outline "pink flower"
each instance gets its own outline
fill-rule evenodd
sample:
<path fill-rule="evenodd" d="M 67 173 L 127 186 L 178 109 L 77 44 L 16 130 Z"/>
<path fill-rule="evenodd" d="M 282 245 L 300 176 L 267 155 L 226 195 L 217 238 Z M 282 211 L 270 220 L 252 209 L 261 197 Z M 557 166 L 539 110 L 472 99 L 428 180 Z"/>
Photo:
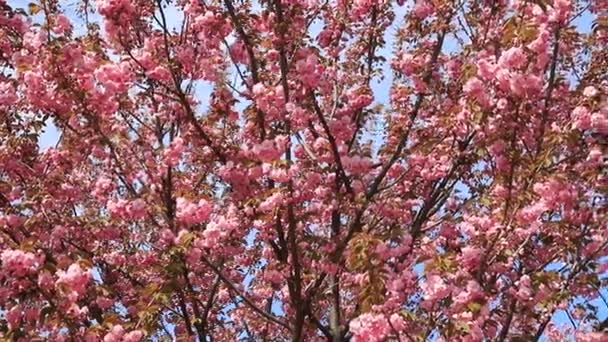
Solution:
<path fill-rule="evenodd" d="M 592 125 L 591 118 L 591 114 L 587 108 L 583 106 L 578 106 L 573 110 L 572 115 L 574 122 L 573 128 L 584 130 L 590 128 Z"/>
<path fill-rule="evenodd" d="M 498 62 L 502 67 L 510 69 L 515 69 L 521 67 L 526 61 L 526 56 L 521 48 L 517 47 L 513 47 L 508 50 L 502 53 L 501 57 L 499 58 Z"/>
<path fill-rule="evenodd" d="M 243 64 L 247 64 L 249 63 L 249 59 L 245 44 L 241 41 L 239 40 L 231 45 L 229 50 L 230 54 L 235 61 L 235 62 Z"/>
<path fill-rule="evenodd" d="M 384 338 L 392 331 L 388 321 L 385 316 L 369 313 L 365 313 L 351 321 L 350 326 L 349 324 L 350 331 L 353 335 L 353 342 L 379 342 L 384 341 Z"/>
<path fill-rule="evenodd" d="M 175 234 L 169 229 L 162 229 L 160 233 L 160 240 L 165 244 L 172 244 L 175 240 Z"/>
<path fill-rule="evenodd" d="M 588 162 L 592 164 L 593 165 L 600 165 L 602 161 L 603 155 L 603 153 L 600 148 L 596 147 L 590 149 L 588 156 L 586 160 Z"/>
<path fill-rule="evenodd" d="M 258 207 L 260 211 L 265 212 L 270 212 L 276 208 L 283 204 L 284 198 L 283 194 L 279 192 L 276 192 L 270 196 L 265 199 Z"/>
<path fill-rule="evenodd" d="M 269 270 L 264 271 L 263 275 L 264 279 L 265 280 L 270 282 L 274 284 L 281 284 L 281 283 L 284 279 L 284 275 L 280 272 L 276 270 L 269 269 Z"/>
<path fill-rule="evenodd" d="M 517 73 L 511 75 L 510 84 L 510 89 L 515 95 L 523 97 L 529 97 L 533 95 L 538 94 L 542 88 L 542 79 L 535 75 L 525 75 Z"/>
<path fill-rule="evenodd" d="M 539 203 L 541 202 L 524 207 L 518 214 L 518 219 L 525 223 L 529 224 L 534 222 L 538 220 L 541 214 L 548 209 L 545 203 Z"/>
<path fill-rule="evenodd" d="M 553 6 L 549 10 L 550 15 L 549 16 L 549 20 L 552 22 L 564 22 L 569 17 L 571 8 L 571 0 L 553 0 Z"/>
<path fill-rule="evenodd" d="M 251 150 L 254 154 L 256 158 L 264 162 L 271 162 L 280 158 L 284 150 L 278 147 L 273 140 L 266 140 L 261 143 L 254 145 Z"/>
<path fill-rule="evenodd" d="M 167 165 L 172 166 L 176 166 L 178 163 L 185 149 L 184 140 L 180 137 L 176 137 L 167 149 L 163 153 L 164 158 Z"/>
<path fill-rule="evenodd" d="M 129 217 L 135 219 L 140 219 L 145 217 L 146 215 L 146 203 L 141 199 L 137 199 L 135 200 L 130 202 L 126 207 L 126 212 Z"/>
<path fill-rule="evenodd" d="M 433 14 L 434 9 L 432 5 L 428 1 L 424 0 L 416 0 L 414 7 L 412 9 L 412 14 L 419 19 L 424 19 L 429 16 Z"/>
<path fill-rule="evenodd" d="M 509 91 L 510 88 L 511 74 L 508 69 L 499 68 L 496 72 L 496 79 L 499 89 L 503 91 Z"/>
<path fill-rule="evenodd" d="M 159 81 L 166 82 L 171 81 L 173 77 L 171 73 L 166 67 L 162 66 L 156 66 L 155 68 L 146 72 L 147 76 L 154 80 Z"/>
<path fill-rule="evenodd" d="M 21 322 L 23 317 L 23 313 L 22 309 L 20 305 L 16 305 L 9 310 L 5 313 L 5 318 L 8 324 L 9 328 L 13 329 L 18 327 L 19 326 Z"/>
<path fill-rule="evenodd" d="M 124 15 L 132 14 L 135 10 L 130 0 L 97 0 L 96 2 L 97 8 L 100 14 L 105 17 L 118 17 Z"/>
<path fill-rule="evenodd" d="M 496 157 L 502 155 L 506 148 L 506 143 L 502 140 L 499 139 L 494 142 L 488 149 L 489 153 L 493 156 Z"/>
<path fill-rule="evenodd" d="M 311 53 L 304 59 L 299 60 L 296 64 L 296 70 L 302 83 L 308 88 L 312 88 L 316 87 L 319 82 L 320 78 L 320 74 L 318 72 L 318 60 L 315 54 Z"/>
<path fill-rule="evenodd" d="M 24 252 L 20 250 L 4 250 L 0 256 L 0 260 L 2 261 L 2 268 L 7 271 L 18 277 L 24 276 L 37 270 L 39 266 L 39 261 L 37 257 L 33 254 L 28 252 Z"/>
<path fill-rule="evenodd" d="M 266 87 L 261 83 L 257 83 L 252 87 L 252 91 L 255 96 L 263 96 L 266 91 Z"/>
<path fill-rule="evenodd" d="M 26 92 L 27 98 L 34 103 L 40 103 L 40 100 L 46 96 L 46 82 L 41 72 L 37 71 L 30 71 L 25 72 L 23 79 L 26 86 L 27 87 Z"/>
<path fill-rule="evenodd" d="M 87 285 L 92 277 L 90 271 L 82 269 L 79 264 L 75 263 L 70 265 L 67 271 L 58 270 L 56 274 L 58 278 L 56 284 L 66 286 L 70 290 L 80 295 L 84 294 Z"/>
<path fill-rule="evenodd" d="M 417 60 L 413 55 L 408 53 L 404 53 L 401 57 L 400 59 L 395 61 L 396 68 L 398 68 L 403 74 L 407 76 L 411 76 L 415 71 L 419 64 Z M 456 62 L 452 62 L 450 65 L 455 63 Z"/>
<path fill-rule="evenodd" d="M 209 224 L 203 233 L 203 242 L 204 240 L 203 246 L 207 248 L 210 248 L 215 246 L 219 243 L 221 238 L 226 235 L 220 230 L 220 226 L 215 224 Z"/>
<path fill-rule="evenodd" d="M 435 301 L 440 299 L 444 297 L 450 293 L 450 289 L 448 286 L 440 276 L 435 274 L 433 274 L 426 277 L 426 279 L 420 286 L 423 292 L 425 300 Z"/>
<path fill-rule="evenodd" d="M 362 87 L 357 87 L 349 89 L 346 93 L 347 97 L 349 101 L 349 104 L 353 110 L 357 110 L 365 107 L 369 105 L 373 102 L 373 96 L 369 95 L 366 89 Z"/>
<path fill-rule="evenodd" d="M 598 93 L 598 91 L 595 87 L 591 86 L 586 86 L 583 91 L 583 95 L 587 97 L 593 97 L 597 95 Z"/>
<path fill-rule="evenodd" d="M 489 102 L 488 97 L 486 93 L 485 88 L 481 80 L 476 77 L 473 77 L 467 81 L 467 82 L 463 87 L 463 91 L 468 95 L 476 100 L 479 104 L 483 106 L 487 106 Z"/>
<path fill-rule="evenodd" d="M 17 102 L 18 99 L 15 93 L 14 87 L 8 82 L 3 82 L 1 83 L 0 84 L 0 105 L 12 105 Z"/>
<path fill-rule="evenodd" d="M 48 36 L 46 30 L 40 30 L 38 31 L 30 31 L 24 34 L 24 43 L 27 48 L 34 50 L 40 49 L 40 47 L 44 44 L 45 44 L 47 37 Z"/>
<path fill-rule="evenodd" d="M 110 331 L 109 333 L 104 336 L 103 342 L 121 342 L 121 338 L 123 337 L 124 333 L 124 328 L 120 325 L 115 325 Z"/>
<path fill-rule="evenodd" d="M 455 58 L 454 59 L 450 59 L 446 64 L 445 62 L 445 67 L 448 75 L 452 78 L 457 78 L 461 75 L 462 69 L 462 62 Z"/>
<path fill-rule="evenodd" d="M 81 307 L 74 303 L 72 303 L 66 311 L 67 314 L 72 317 L 79 318 L 81 319 L 87 315 L 89 311 L 87 306 L 86 308 L 86 306 Z"/>
<path fill-rule="evenodd" d="M 373 163 L 369 158 L 357 156 L 343 156 L 342 161 L 343 165 L 347 172 L 357 175 L 362 174 L 368 173 Z"/>
<path fill-rule="evenodd" d="M 591 115 L 591 127 L 594 129 L 599 133 L 606 135 L 608 135 L 608 115 L 605 113 L 600 112 L 596 112 Z"/>
<path fill-rule="evenodd" d="M 484 87 L 482 81 L 475 77 L 473 77 L 467 81 L 463 87 L 463 91 L 468 94 L 471 95 L 475 95 L 481 93 L 483 93 L 484 89 Z"/>
<path fill-rule="evenodd" d="M 128 64 L 124 63 L 115 64 L 111 63 L 103 65 L 96 70 L 94 72 L 95 77 L 99 83 L 103 86 L 108 95 L 113 95 L 116 93 L 128 91 L 132 77 L 132 73 L 129 69 Z"/>
<path fill-rule="evenodd" d="M 482 59 L 478 61 L 477 66 L 477 75 L 483 79 L 488 80 L 490 80 L 494 78 L 496 71 L 496 65 L 490 61 L 486 59 Z"/>
<path fill-rule="evenodd" d="M 123 199 L 120 199 L 116 200 L 112 199 L 108 201 L 106 205 L 108 210 L 113 217 L 122 217 L 126 215 L 127 211 L 126 209 L 129 202 Z"/>
<path fill-rule="evenodd" d="M 122 342 L 137 342 L 141 340 L 143 336 L 143 335 L 142 331 L 138 330 L 133 330 L 135 331 L 132 331 L 123 336 L 123 338 Z"/>
<path fill-rule="evenodd" d="M 289 171 L 282 168 L 272 167 L 268 173 L 268 177 L 272 179 L 277 182 L 288 182 L 290 178 L 290 173 Z"/>
<path fill-rule="evenodd" d="M 535 40 L 531 42 L 528 46 L 528 48 L 539 54 L 546 53 L 547 50 L 549 46 L 549 40 L 550 36 L 549 32 L 545 29 L 542 29 Z"/>
<path fill-rule="evenodd" d="M 266 116 L 270 119 L 276 118 L 277 119 L 283 116 L 285 102 L 283 96 L 283 92 L 281 84 L 271 88 L 267 87 L 260 83 L 256 83 L 252 88 L 253 98 L 257 107 L 261 110 L 265 112 Z"/>
<path fill-rule="evenodd" d="M 604 332 L 595 332 L 581 331 L 577 331 L 575 334 L 575 340 L 581 342 L 604 342 L 608 341 L 608 335 Z"/>
<path fill-rule="evenodd" d="M 478 267 L 482 256 L 482 249 L 469 246 L 465 246 L 467 247 L 462 248 L 461 260 L 463 264 L 463 266 L 469 269 L 474 269 Z"/>
<path fill-rule="evenodd" d="M 112 189 L 113 184 L 111 179 L 105 176 L 100 176 L 97 180 L 93 189 L 92 194 L 95 197 L 99 199 L 103 197 L 108 191 Z"/>
<path fill-rule="evenodd" d="M 53 285 L 53 277 L 50 273 L 46 271 L 43 271 L 38 274 L 38 279 L 37 283 L 40 287 L 44 288 L 49 287 Z"/>
<path fill-rule="evenodd" d="M 534 184 L 533 188 L 536 193 L 540 196 L 542 200 L 541 202 L 548 208 L 552 208 L 564 205 L 568 207 L 571 207 L 577 196 L 576 188 L 557 179 L 552 179 L 541 183 Z"/>
<path fill-rule="evenodd" d="M 477 281 L 473 280 L 469 280 L 467 283 L 466 288 L 467 296 L 469 301 L 477 299 L 484 296 L 483 290 L 482 289 Z"/>
<path fill-rule="evenodd" d="M 401 315 L 394 313 L 396 314 L 391 315 L 389 319 L 392 327 L 393 328 L 398 332 L 403 331 L 406 327 L 405 321 Z"/>
<path fill-rule="evenodd" d="M 10 214 L 6 216 L 6 223 L 7 223 L 9 227 L 14 228 L 22 226 L 25 222 L 26 221 L 25 217 L 20 216 L 15 214 Z"/>
<path fill-rule="evenodd" d="M 354 20 L 358 20 L 363 17 L 367 12 L 368 14 L 371 7 L 372 5 L 373 7 L 374 1 L 372 0 L 354 0 L 352 10 L 350 11 L 351 19 Z"/>
<path fill-rule="evenodd" d="M 525 275 L 520 278 L 520 280 L 515 283 L 517 287 L 517 290 L 516 294 L 519 299 L 522 300 L 526 301 L 532 299 L 531 278 L 527 275 Z"/>
<path fill-rule="evenodd" d="M 217 246 L 226 236 L 230 236 L 235 230 L 239 225 L 238 220 L 236 216 L 221 216 L 216 218 L 207 224 L 205 229 L 202 234 L 202 239 L 199 239 L 194 242 L 195 246 L 201 249 L 210 248 Z M 237 213 L 232 213 L 235 215 Z"/>
<path fill-rule="evenodd" d="M 209 217 L 213 209 L 211 204 L 202 198 L 198 203 L 194 203 L 182 197 L 176 198 L 176 215 L 177 219 L 187 224 L 197 224 L 207 220 Z"/>
<path fill-rule="evenodd" d="M 55 17 L 55 24 L 53 27 L 53 32 L 58 34 L 62 34 L 70 30 L 71 29 L 71 25 L 70 21 L 67 16 L 63 15 L 64 14 L 59 14 L 59 15 Z"/>

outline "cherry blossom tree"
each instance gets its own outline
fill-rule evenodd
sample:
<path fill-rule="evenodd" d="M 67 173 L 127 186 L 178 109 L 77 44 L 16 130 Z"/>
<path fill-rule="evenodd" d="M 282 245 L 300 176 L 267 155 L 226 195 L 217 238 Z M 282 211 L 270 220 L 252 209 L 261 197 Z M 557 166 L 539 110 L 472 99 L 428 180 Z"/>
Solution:
<path fill-rule="evenodd" d="M 0 0 L 0 336 L 7 341 L 380 341 L 607 341 L 608 236 L 608 0 L 259 0 L 39 0 L 35 2 Z M 54 125 L 60 134 L 56 146 L 41 148 L 41 134 Z"/>

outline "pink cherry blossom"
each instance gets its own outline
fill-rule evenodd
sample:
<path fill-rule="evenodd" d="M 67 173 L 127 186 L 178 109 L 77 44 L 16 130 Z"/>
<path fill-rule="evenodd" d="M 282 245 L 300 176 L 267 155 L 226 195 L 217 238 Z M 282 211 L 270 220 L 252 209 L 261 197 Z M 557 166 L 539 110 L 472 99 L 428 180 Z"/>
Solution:
<path fill-rule="evenodd" d="M 62 14 L 59 14 L 55 19 L 55 26 L 53 27 L 53 31 L 58 34 L 62 34 L 70 30 L 71 29 L 71 25 L 70 21 L 68 17 Z"/>
<path fill-rule="evenodd" d="M 518 47 L 514 47 L 502 53 L 498 61 L 501 66 L 506 68 L 515 69 L 519 68 L 526 62 L 526 57 L 522 49 Z"/>
<path fill-rule="evenodd" d="M 607 229 L 608 106 L 606 0 L 487 1 L 401 0 L 146 1 L 142 0 L 50 1 L 0 1 L 0 328 L 0 340 L 41 341 L 131 342 L 149 340 L 186 341 L 482 341 L 540 340 L 555 341 L 605 341 L 604 321 L 608 247 Z"/>
<path fill-rule="evenodd" d="M 13 273 L 15 276 L 20 277 L 26 276 L 27 274 L 35 272 L 38 268 L 40 266 L 38 258 L 33 254 L 28 252 L 24 252 L 20 250 L 4 250 L 0 256 L 0 260 L 2 261 L 2 267 L 5 271 Z"/>
<path fill-rule="evenodd" d="M 382 315 L 376 315 L 368 313 L 360 316 L 355 320 L 350 323 L 350 329 L 354 337 L 354 341 L 371 341 L 376 342 L 383 341 L 390 331 L 389 321 Z"/>
<path fill-rule="evenodd" d="M 208 219 L 212 211 L 212 207 L 206 200 L 202 199 L 197 203 L 188 200 L 184 198 L 180 197 L 176 201 L 177 218 L 182 221 L 189 224 L 194 224 L 199 223 Z"/>
<path fill-rule="evenodd" d="M 91 279 L 91 274 L 89 270 L 85 270 L 81 268 L 78 264 L 71 264 L 66 271 L 58 270 L 56 274 L 57 276 L 57 284 L 66 286 L 69 290 L 73 291 L 79 295 L 82 295 L 85 291 L 88 284 Z"/>

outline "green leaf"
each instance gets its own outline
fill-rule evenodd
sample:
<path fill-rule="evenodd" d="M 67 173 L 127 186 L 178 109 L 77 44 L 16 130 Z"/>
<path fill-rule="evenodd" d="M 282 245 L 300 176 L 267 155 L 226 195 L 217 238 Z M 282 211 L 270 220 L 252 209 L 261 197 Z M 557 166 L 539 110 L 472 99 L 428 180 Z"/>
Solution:
<path fill-rule="evenodd" d="M 35 15 L 40 12 L 42 8 L 37 4 L 35 3 L 29 3 L 28 6 L 28 11 L 30 15 Z"/>
<path fill-rule="evenodd" d="M 143 295 L 147 297 L 150 296 L 151 296 L 157 292 L 159 290 L 160 286 L 158 283 L 150 283 L 150 284 L 146 286 L 142 292 Z"/>
<path fill-rule="evenodd" d="M 183 234 L 180 238 L 180 244 L 184 246 L 188 246 L 193 242 L 196 237 L 196 235 L 191 232 L 187 232 L 189 233 Z"/>
<path fill-rule="evenodd" d="M 482 306 L 480 303 L 475 302 L 471 302 L 467 304 L 467 308 L 468 308 L 470 312 L 474 313 L 478 313 L 481 310 Z"/>

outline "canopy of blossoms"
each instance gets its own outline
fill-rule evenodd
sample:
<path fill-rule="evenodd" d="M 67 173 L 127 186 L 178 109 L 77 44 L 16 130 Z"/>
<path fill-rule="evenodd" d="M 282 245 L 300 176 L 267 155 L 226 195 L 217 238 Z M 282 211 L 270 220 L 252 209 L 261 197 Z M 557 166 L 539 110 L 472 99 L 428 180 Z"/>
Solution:
<path fill-rule="evenodd" d="M 0 1 L 0 338 L 9 341 L 364 341 L 607 341 L 608 201 L 608 0 L 64 0 Z M 58 142 L 44 147 L 44 135 L 54 127 Z"/>

